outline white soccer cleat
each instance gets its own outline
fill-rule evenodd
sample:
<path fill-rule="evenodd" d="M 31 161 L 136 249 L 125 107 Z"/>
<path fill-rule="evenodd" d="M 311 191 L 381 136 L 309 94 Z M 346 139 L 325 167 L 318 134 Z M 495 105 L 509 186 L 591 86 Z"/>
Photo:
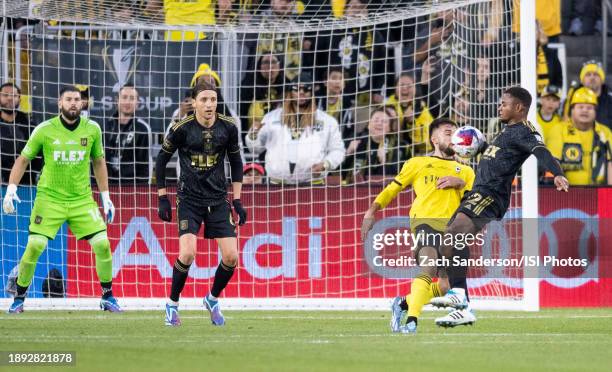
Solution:
<path fill-rule="evenodd" d="M 455 310 L 446 315 L 446 316 L 435 319 L 435 324 L 441 327 L 445 327 L 446 328 L 451 327 L 455 327 L 461 325 L 472 325 L 476 322 L 476 318 L 472 310 L 468 308 L 468 309 Z"/>
<path fill-rule="evenodd" d="M 448 307 L 456 309 L 466 309 L 468 306 L 467 298 L 465 294 L 465 290 L 462 288 L 452 288 L 443 296 L 439 297 L 435 297 L 431 299 L 429 303 L 434 307 L 443 308 Z"/>

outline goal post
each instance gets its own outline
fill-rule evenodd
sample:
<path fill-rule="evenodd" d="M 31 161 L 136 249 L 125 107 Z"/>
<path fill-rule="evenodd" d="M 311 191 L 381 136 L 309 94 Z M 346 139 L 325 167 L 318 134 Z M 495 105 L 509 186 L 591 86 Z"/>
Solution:
<path fill-rule="evenodd" d="M 520 36 L 512 31 L 513 1 L 497 0 L 434 1 L 365 1 L 344 10 L 348 17 L 334 18 L 307 1 L 297 2 L 287 17 L 276 19 L 262 9 L 232 9 L 232 19 L 212 25 L 166 25 L 163 12 L 142 8 L 139 2 L 84 1 L 72 9 L 47 0 L 25 2 L 10 0 L 3 2 L 2 18 L 26 18 L 24 27 L 10 30 L 3 21 L 2 73 L 21 88 L 21 108 L 30 118 L 11 139 L 2 138 L 2 196 L 15 152 L 37 123 L 57 114 L 57 95 L 62 84 L 78 84 L 87 94 L 87 115 L 99 123 L 103 131 L 111 184 L 111 197 L 118 212 L 108 231 L 113 253 L 113 291 L 127 309 L 161 308 L 169 294 L 173 265 L 178 253 L 178 222 L 165 223 L 157 217 L 157 202 L 153 163 L 170 124 L 186 114 L 180 109 L 193 80 L 203 76 L 216 82 L 223 99 L 220 110 L 240 126 L 244 163 L 257 163 L 267 170 L 267 182 L 243 186 L 242 197 L 250 222 L 238 229 L 240 266 L 223 295 L 225 309 L 388 309 L 388 298 L 408 293 L 416 267 L 401 273 L 377 269 L 359 235 L 361 220 L 370 203 L 409 158 L 430 152 L 426 128 L 434 117 L 449 116 L 463 125 L 477 126 L 489 139 L 501 128 L 496 120 L 498 100 L 504 88 L 520 84 L 535 95 L 535 11 L 522 4 Z M 307 162 L 308 147 L 289 147 L 275 160 L 250 151 L 245 135 L 271 111 L 280 108 L 295 83 L 301 83 L 305 72 L 312 77 L 317 107 L 337 120 L 346 153 L 321 182 L 280 181 L 269 163 L 280 158 L 298 169 L 300 162 Z M 94 255 L 86 242 L 77 241 L 65 225 L 41 256 L 26 302 L 30 308 L 95 308 L 100 291 L 95 272 Z M 537 218 L 537 164 L 530 158 L 513 188 L 511 207 L 506 219 L 488 229 L 487 246 L 475 253 L 503 259 L 538 252 L 538 226 L 525 220 Z M 509 270 L 474 270 L 467 281 L 475 309 L 539 310 L 538 273 L 517 268 Z M 11 274 L 24 251 L 31 208 L 36 193 L 34 169 L 31 182 L 20 185 L 17 215 L 0 214 L 0 275 L 3 288 L 10 284 Z M 199 308 L 221 257 L 214 243 L 199 238 L 197 256 L 180 301 L 184 308 Z M 126 84 L 133 85 L 139 94 L 134 116 L 147 124 L 125 136 L 117 135 L 109 125 L 119 110 L 119 89 Z M 380 214 L 380 226 L 406 228 L 413 192 L 405 191 Z M 64 289 L 59 298 L 49 298 L 43 287 L 53 269 L 59 272 Z M 178 168 L 174 159 L 168 166 L 168 179 L 175 185 Z M 380 110 L 385 119 L 380 129 L 371 117 Z M 139 134 L 150 138 L 147 146 L 133 144 Z M 12 300 L 5 290 L 0 295 L 1 307 Z M 138 149 L 148 155 L 135 159 Z M 133 176 L 144 168 L 147 176 Z"/>

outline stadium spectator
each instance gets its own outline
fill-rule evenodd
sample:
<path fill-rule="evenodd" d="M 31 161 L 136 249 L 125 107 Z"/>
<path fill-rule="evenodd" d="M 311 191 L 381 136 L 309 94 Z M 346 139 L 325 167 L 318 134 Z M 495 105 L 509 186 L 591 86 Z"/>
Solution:
<path fill-rule="evenodd" d="M 328 74 L 318 100 L 318 108 L 334 118 L 339 123 L 342 136 L 346 147 L 361 132 L 355 124 L 355 115 L 351 100 L 348 96 L 343 94 L 346 84 L 344 73 L 341 67 L 332 67 L 328 68 Z"/>
<path fill-rule="evenodd" d="M 259 164 L 255 163 L 247 163 L 243 168 L 243 184 L 260 184 L 264 183 L 265 172 L 264 167 Z"/>
<path fill-rule="evenodd" d="M 548 38 L 538 21 L 536 21 L 537 43 L 537 63 L 536 67 L 537 71 L 537 91 L 538 95 L 541 93 L 544 87 L 550 84 L 560 86 L 563 84 L 563 74 L 562 69 L 556 50 L 551 49 L 547 46 L 548 42 Z"/>
<path fill-rule="evenodd" d="M 213 25 L 216 23 L 215 14 L 215 2 L 212 0 L 192 0 L 188 1 L 176 0 L 148 0 L 145 10 L 145 14 L 156 20 L 164 19 L 166 25 Z M 166 39 L 174 41 L 190 41 L 203 39 L 207 36 L 202 32 L 175 30 L 166 32 Z"/>
<path fill-rule="evenodd" d="M 266 150 L 265 161 L 265 169 L 271 184 L 323 184 L 328 172 L 337 168 L 344 159 L 345 151 L 343 142 L 337 121 L 321 110 L 317 109 L 313 93 L 314 85 L 311 74 L 302 73 L 297 81 L 292 83 L 281 108 L 272 111 L 265 115 L 261 123 L 254 122 L 246 138 L 246 144 L 256 155 Z"/>
<path fill-rule="evenodd" d="M 475 126 L 481 129 L 485 128 L 488 120 L 497 116 L 497 103 L 499 95 L 498 91 L 495 87 L 495 83 L 491 78 L 491 70 L 490 59 L 486 57 L 481 57 L 476 59 L 476 70 L 475 79 L 470 79 L 470 95 L 469 99 L 472 107 L 471 114 Z"/>
<path fill-rule="evenodd" d="M 359 109 L 356 115 L 356 122 L 366 122 L 369 118 L 369 108 L 371 104 L 383 104 L 384 97 L 382 89 L 386 79 L 386 41 L 375 26 L 365 26 L 360 28 L 348 29 L 338 29 L 326 32 L 321 32 L 317 42 L 318 51 L 316 58 L 318 80 L 324 80 L 327 75 L 327 66 L 341 67 L 346 73 L 346 85 L 345 92 Z M 345 19 L 358 19 L 368 16 L 367 2 L 363 0 L 350 0 L 346 8 Z"/>
<path fill-rule="evenodd" d="M 19 87 L 13 83 L 5 83 L 0 86 L 0 156 L 1 182 L 8 182 L 10 171 L 16 158 L 20 154 L 28 139 L 32 129 L 29 116 L 19 110 L 21 95 L 21 91 Z M 24 175 L 23 182 L 30 184 L 36 183 L 37 176 L 42 166 L 40 158 L 32 160 L 30 170 Z"/>
<path fill-rule="evenodd" d="M 260 126 L 264 115 L 271 111 L 281 107 L 285 88 L 285 78 L 281 59 L 276 54 L 264 54 L 259 57 L 257 64 L 257 68 L 255 72 L 246 76 L 242 83 L 240 97 L 242 104 L 241 111 L 241 115 L 248 124 L 248 129 L 255 125 Z"/>
<path fill-rule="evenodd" d="M 86 85 L 76 84 L 75 87 L 80 91 L 82 104 L 81 116 L 85 117 L 89 117 L 89 110 L 90 100 L 89 87 Z"/>
<path fill-rule="evenodd" d="M 415 153 L 425 153 L 428 146 L 428 136 L 427 132 L 429 124 L 433 121 L 433 117 L 426 103 L 417 96 L 417 87 L 412 73 L 404 72 L 396 79 L 395 93 L 388 98 L 385 104 L 393 106 L 397 114 L 399 123 L 399 130 L 402 135 L 402 141 L 413 146 L 412 151 Z"/>
<path fill-rule="evenodd" d="M 170 126 L 175 122 L 185 119 L 188 115 L 192 114 L 194 110 L 193 107 L 193 103 L 192 92 L 191 87 L 185 91 L 185 95 L 179 104 L 179 107 L 173 112 Z"/>
<path fill-rule="evenodd" d="M 299 75 L 302 65 L 302 52 L 303 48 L 309 49 L 313 43 L 309 39 L 305 38 L 303 34 L 287 32 L 274 32 L 268 33 L 264 32 L 258 34 L 257 39 L 252 42 L 250 48 L 251 52 L 250 55 L 259 56 L 272 53 L 283 57 L 285 78 L 292 80 Z M 262 11 L 254 18 L 254 22 L 266 24 L 269 23 L 277 23 L 281 22 L 290 24 L 298 20 L 304 11 L 304 5 L 301 1 L 291 0 L 270 0 L 270 4 L 269 8 Z M 253 58 L 248 66 L 254 66 Z"/>
<path fill-rule="evenodd" d="M 124 85 L 118 93 L 117 106 L 117 112 L 105 124 L 105 155 L 108 167 L 109 182 L 122 184 L 149 183 L 151 176 L 150 161 L 151 129 L 145 121 L 136 117 L 139 96 L 136 88 L 131 85 Z"/>
<path fill-rule="evenodd" d="M 538 101 L 537 120 L 541 128 L 545 143 L 548 143 L 548 139 L 551 135 L 552 132 L 561 131 L 563 121 L 558 112 L 560 107 L 561 99 L 561 94 L 559 88 L 553 85 L 548 85 L 543 89 Z"/>
<path fill-rule="evenodd" d="M 581 87 L 575 91 L 571 97 L 570 106 L 570 123 L 564 123 L 560 131 L 551 132 L 546 145 L 554 156 L 558 158 L 567 178 L 571 185 L 593 185 L 612 184 L 612 153 L 611 149 L 612 131 L 607 127 L 596 121 L 596 115 L 597 97 L 595 93 L 586 87 Z"/>
<path fill-rule="evenodd" d="M 344 179 L 345 183 L 361 182 L 364 179 L 372 180 L 372 176 L 395 176 L 401 167 L 403 160 L 405 160 L 404 153 L 405 147 L 397 135 L 392 135 L 391 119 L 385 108 L 381 107 L 372 111 L 372 114 L 368 124 L 367 138 L 358 139 L 357 147 L 352 147 L 347 150 L 347 158 L 343 166 L 348 172 Z"/>
<path fill-rule="evenodd" d="M 467 90 L 461 87 L 452 97 L 451 119 L 456 122 L 459 127 L 467 125 L 473 125 L 472 119 L 471 108 L 471 104 L 469 94 Z"/>
<path fill-rule="evenodd" d="M 536 12 L 536 19 L 540 25 L 549 42 L 559 42 L 559 37 L 561 33 L 561 0 L 535 0 Z M 513 32 L 520 33 L 520 1 L 512 1 L 513 8 L 513 12 L 512 16 L 513 20 Z M 497 2 L 501 0 L 493 0 Z"/>
<path fill-rule="evenodd" d="M 605 74 L 599 62 L 591 60 L 584 64 L 580 72 L 580 82 L 586 87 L 592 90 L 598 96 L 597 115 L 597 121 L 607 126 L 612 130 L 612 94 L 605 82 Z"/>

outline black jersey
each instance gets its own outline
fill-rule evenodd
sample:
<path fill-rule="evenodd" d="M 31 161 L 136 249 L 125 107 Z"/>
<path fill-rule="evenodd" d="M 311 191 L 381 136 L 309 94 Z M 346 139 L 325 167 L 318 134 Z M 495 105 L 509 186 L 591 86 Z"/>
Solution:
<path fill-rule="evenodd" d="M 193 203 L 199 206 L 212 206 L 224 203 L 227 195 L 227 184 L 224 165 L 226 154 L 231 162 L 241 162 L 240 149 L 238 139 L 238 131 L 233 118 L 217 113 L 217 118 L 212 126 L 207 128 L 198 123 L 194 115 L 190 115 L 183 120 L 176 123 L 172 126 L 162 145 L 162 150 L 170 154 L 178 149 L 181 171 L 177 193 L 179 199 Z"/>
<path fill-rule="evenodd" d="M 539 147 L 545 147 L 539 134 L 533 125 L 527 121 L 504 126 L 500 133 L 498 133 L 484 151 L 478 164 L 473 190 L 492 196 L 504 213 L 510 204 L 511 188 L 514 177 L 525 160 L 532 154 L 533 150 Z"/>

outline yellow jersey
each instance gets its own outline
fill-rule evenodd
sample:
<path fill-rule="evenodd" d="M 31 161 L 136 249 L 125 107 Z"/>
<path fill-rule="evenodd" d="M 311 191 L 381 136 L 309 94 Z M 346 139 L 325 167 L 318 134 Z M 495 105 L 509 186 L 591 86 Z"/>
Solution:
<path fill-rule="evenodd" d="M 540 111 L 538 109 L 537 114 L 537 121 L 541 128 L 545 144 L 548 144 L 548 139 L 553 131 L 561 131 L 564 124 L 563 120 L 559 115 L 555 113 L 549 121 L 545 120 L 541 115 Z"/>
<path fill-rule="evenodd" d="M 543 32 L 548 36 L 555 36 L 561 34 L 561 0 L 536 0 L 536 19 L 540 22 Z M 520 31 L 520 4 L 518 0 L 513 0 L 513 26 L 512 31 L 519 33 Z"/>
<path fill-rule="evenodd" d="M 164 0 L 164 5 L 165 21 L 167 25 L 213 25 L 216 23 L 215 14 L 215 8 L 216 2 L 213 0 Z M 166 39 L 174 41 L 191 41 L 205 38 L 204 32 L 184 31 L 170 31 L 166 33 Z"/>
<path fill-rule="evenodd" d="M 471 190 L 476 175 L 470 166 L 451 160 L 444 159 L 433 156 L 421 156 L 412 158 L 405 162 L 400 172 L 388 186 L 379 194 L 375 200 L 384 209 L 403 189 L 412 185 L 416 197 L 410 209 L 411 227 L 415 227 L 422 224 L 427 224 L 437 231 L 444 231 L 448 221 L 456 211 L 465 192 Z M 437 180 L 446 176 L 452 176 L 460 178 L 465 182 L 465 186 L 460 189 L 451 188 L 443 189 L 437 189 Z"/>
<path fill-rule="evenodd" d="M 612 139 L 612 131 L 603 124 L 596 123 L 594 128 L 586 131 L 578 130 L 571 122 L 562 124 L 562 129 L 551 133 L 546 145 L 552 154 L 559 160 L 562 167 L 568 180 L 571 185 L 587 185 L 604 184 L 608 181 L 605 178 L 607 163 L 612 160 L 612 155 L 610 151 L 610 142 Z M 595 176 L 592 172 L 596 172 Z"/>

